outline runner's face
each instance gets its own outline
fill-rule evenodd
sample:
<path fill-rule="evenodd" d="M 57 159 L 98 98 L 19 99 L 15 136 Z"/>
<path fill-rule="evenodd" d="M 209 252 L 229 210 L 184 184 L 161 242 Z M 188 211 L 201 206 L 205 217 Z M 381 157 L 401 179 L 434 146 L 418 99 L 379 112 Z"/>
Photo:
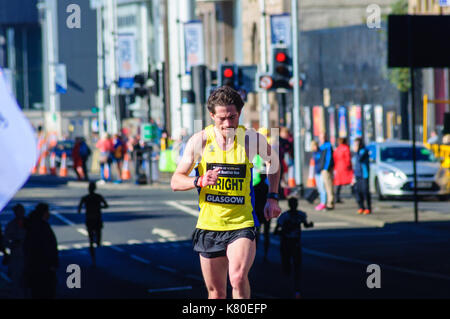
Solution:
<path fill-rule="evenodd" d="M 226 106 L 215 106 L 215 113 L 210 113 L 211 117 L 215 123 L 216 128 L 221 132 L 223 137 L 234 135 L 234 131 L 238 128 L 239 123 L 239 119 L 240 113 L 236 109 L 235 105 L 230 105 Z"/>

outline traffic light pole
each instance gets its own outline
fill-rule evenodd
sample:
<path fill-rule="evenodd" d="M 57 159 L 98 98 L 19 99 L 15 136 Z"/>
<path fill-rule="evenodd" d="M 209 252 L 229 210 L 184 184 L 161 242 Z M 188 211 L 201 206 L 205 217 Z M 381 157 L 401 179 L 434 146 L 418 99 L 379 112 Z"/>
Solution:
<path fill-rule="evenodd" d="M 97 16 L 97 56 L 98 78 L 97 103 L 98 109 L 98 122 L 99 136 L 102 137 L 105 131 L 104 122 L 105 119 L 104 114 L 105 99 L 104 94 L 104 71 L 103 64 L 104 60 L 103 43 L 103 6 L 98 6 L 96 10 Z"/>
<path fill-rule="evenodd" d="M 294 148 L 294 162 L 295 180 L 300 189 L 300 195 L 303 196 L 303 169 L 302 165 L 304 157 L 301 140 L 301 132 L 300 101 L 299 73 L 298 30 L 298 0 L 292 0 L 291 4 L 292 16 L 293 38 L 293 75 L 294 79 L 293 92 L 293 115 L 292 122 L 293 120 Z"/>
<path fill-rule="evenodd" d="M 266 30 L 266 19 L 265 4 L 265 0 L 260 0 L 261 18 L 260 28 L 261 30 L 260 34 L 261 34 L 260 42 L 261 48 L 260 46 L 261 56 L 261 73 L 268 73 L 267 66 L 267 48 L 266 37 L 267 39 Z M 261 96 L 260 123 L 260 127 L 264 127 L 269 129 L 269 122 L 270 106 L 268 102 L 268 90 L 261 90 Z"/>

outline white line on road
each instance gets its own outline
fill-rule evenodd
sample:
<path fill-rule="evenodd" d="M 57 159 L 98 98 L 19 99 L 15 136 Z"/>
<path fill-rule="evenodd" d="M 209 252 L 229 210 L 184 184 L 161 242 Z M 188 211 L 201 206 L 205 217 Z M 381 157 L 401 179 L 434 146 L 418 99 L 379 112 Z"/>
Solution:
<path fill-rule="evenodd" d="M 63 245 L 58 245 L 58 250 L 60 251 L 65 250 L 69 250 L 69 246 Z"/>
<path fill-rule="evenodd" d="M 305 238 L 315 238 L 336 237 L 350 237 L 373 236 L 377 236 L 392 235 L 400 233 L 395 231 L 377 232 L 362 232 L 340 233 L 317 233 L 313 231 L 309 230 L 307 230 L 301 235 Z"/>
<path fill-rule="evenodd" d="M 111 246 L 112 245 L 111 242 L 107 241 L 105 241 L 101 244 L 104 246 Z"/>
<path fill-rule="evenodd" d="M 130 255 L 130 257 L 136 260 L 146 264 L 150 264 L 150 261 L 135 255 Z"/>
<path fill-rule="evenodd" d="M 351 225 L 347 222 L 315 222 L 314 224 L 314 228 L 327 227 L 335 227 L 343 226 L 347 226 Z"/>
<path fill-rule="evenodd" d="M 168 271 L 174 273 L 178 272 L 175 270 L 175 269 L 167 267 L 160 265 L 157 267 L 162 270 Z"/>
<path fill-rule="evenodd" d="M 153 234 L 155 234 L 164 238 L 174 238 L 177 236 L 171 230 L 167 229 L 157 228 L 153 228 L 152 233 Z"/>
<path fill-rule="evenodd" d="M 128 240 L 127 243 L 127 244 L 132 245 L 138 244 L 142 244 L 142 242 L 138 240 L 130 239 L 132 240 Z"/>
<path fill-rule="evenodd" d="M 114 246 L 110 246 L 108 247 L 116 251 L 124 253 L 122 252 L 125 252 L 125 250 L 121 248 Z"/>
<path fill-rule="evenodd" d="M 89 235 L 87 231 L 85 229 L 81 228 L 77 228 L 77 231 L 81 234 L 85 236 L 88 236 Z"/>
<path fill-rule="evenodd" d="M 450 280 L 450 276 L 439 274 L 420 271 L 413 270 L 405 268 L 387 265 L 379 264 L 382 269 L 387 269 L 414 275 L 429 277 L 433 278 L 438 279 Z M 341 261 L 361 264 L 366 266 L 374 263 L 372 262 L 357 259 L 339 256 L 333 255 L 326 253 L 309 249 L 303 248 L 302 251 L 308 254 L 320 257 L 338 260 Z"/>
<path fill-rule="evenodd" d="M 174 291 L 187 290 L 191 290 L 192 288 L 192 286 L 184 286 L 182 287 L 175 287 L 167 288 L 153 289 L 149 289 L 148 291 L 149 293 L 162 292 Z"/>
<path fill-rule="evenodd" d="M 75 226 L 75 223 L 74 223 L 63 216 L 56 211 L 51 211 L 52 214 L 63 222 L 71 226 Z"/>
<path fill-rule="evenodd" d="M 167 204 L 171 206 L 189 214 L 195 217 L 198 217 L 199 215 L 199 211 L 185 206 L 178 203 L 174 201 L 166 201 L 166 205 Z"/>

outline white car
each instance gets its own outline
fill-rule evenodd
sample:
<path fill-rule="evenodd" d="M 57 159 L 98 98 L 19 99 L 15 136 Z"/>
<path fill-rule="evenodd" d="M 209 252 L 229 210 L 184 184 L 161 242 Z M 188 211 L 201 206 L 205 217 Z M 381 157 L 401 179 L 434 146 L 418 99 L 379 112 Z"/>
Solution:
<path fill-rule="evenodd" d="M 376 192 L 379 200 L 383 200 L 392 196 L 410 196 L 414 194 L 413 185 L 414 187 L 412 148 L 412 142 L 408 141 L 389 141 L 385 142 L 378 142 L 367 145 L 370 155 L 370 189 Z M 436 177 L 440 164 L 435 158 L 432 152 L 420 143 L 416 143 L 416 147 L 417 189 L 417 194 L 423 196 L 436 196 L 443 200 L 447 198 L 448 194 L 444 193 L 436 182 Z"/>

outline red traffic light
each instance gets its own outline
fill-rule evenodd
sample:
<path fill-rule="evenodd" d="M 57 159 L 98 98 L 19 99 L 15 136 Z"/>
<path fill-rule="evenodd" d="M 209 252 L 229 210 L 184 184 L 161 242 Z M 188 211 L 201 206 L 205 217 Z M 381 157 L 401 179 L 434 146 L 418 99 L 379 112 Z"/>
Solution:
<path fill-rule="evenodd" d="M 276 61 L 281 63 L 282 62 L 286 62 L 287 58 L 286 54 L 283 52 L 279 52 L 277 53 L 276 54 L 276 58 L 275 56 Z"/>
<path fill-rule="evenodd" d="M 230 68 L 226 68 L 223 72 L 224 77 L 229 78 L 231 78 L 232 77 L 234 73 L 232 69 Z"/>

